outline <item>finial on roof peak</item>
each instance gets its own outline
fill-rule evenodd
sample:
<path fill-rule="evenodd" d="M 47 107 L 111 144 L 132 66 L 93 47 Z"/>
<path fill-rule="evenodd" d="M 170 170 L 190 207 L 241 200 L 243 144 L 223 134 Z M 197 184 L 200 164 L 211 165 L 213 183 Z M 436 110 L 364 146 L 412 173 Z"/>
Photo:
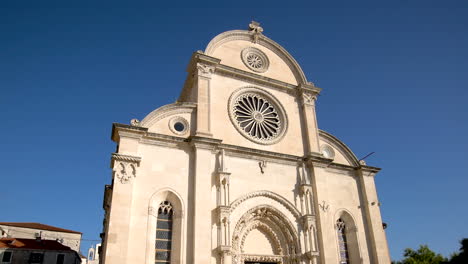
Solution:
<path fill-rule="evenodd" d="M 251 23 L 249 25 L 249 30 L 251 34 L 252 32 L 253 40 L 251 40 L 255 43 L 257 43 L 258 39 L 259 36 L 262 35 L 263 29 L 260 25 L 260 23 L 255 21 L 251 21 Z"/>

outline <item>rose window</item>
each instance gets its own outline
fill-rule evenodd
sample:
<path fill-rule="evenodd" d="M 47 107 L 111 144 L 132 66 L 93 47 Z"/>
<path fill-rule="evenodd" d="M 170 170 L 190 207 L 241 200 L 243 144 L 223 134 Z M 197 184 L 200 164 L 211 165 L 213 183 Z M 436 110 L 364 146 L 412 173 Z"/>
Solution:
<path fill-rule="evenodd" d="M 260 69 L 262 67 L 263 63 L 260 57 L 256 54 L 249 54 L 246 59 L 249 66 L 256 69 Z"/>
<path fill-rule="evenodd" d="M 262 73 L 268 70 L 269 62 L 267 56 L 260 50 L 256 48 L 250 47 L 243 50 L 242 49 L 241 56 L 242 60 L 247 67 L 253 71 L 257 72 Z"/>
<path fill-rule="evenodd" d="M 283 124 L 284 116 L 277 105 L 273 100 L 259 93 L 248 92 L 240 95 L 231 100 L 231 118 L 237 129 L 242 134 L 249 139 L 264 144 L 269 144 L 273 143 L 282 136 L 285 129 Z"/>

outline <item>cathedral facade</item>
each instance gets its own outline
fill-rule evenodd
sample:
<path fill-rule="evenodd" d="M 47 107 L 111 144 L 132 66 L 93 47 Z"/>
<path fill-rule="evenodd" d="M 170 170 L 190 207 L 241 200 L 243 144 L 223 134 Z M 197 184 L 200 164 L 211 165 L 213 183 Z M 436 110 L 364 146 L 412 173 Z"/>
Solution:
<path fill-rule="evenodd" d="M 112 155 L 111 164 L 113 171 L 112 185 L 106 186 L 104 204 L 105 211 L 102 259 L 103 264 L 153 263 L 190 264 L 294 264 L 356 264 L 360 263 L 389 264 L 390 260 L 374 179 L 379 170 L 360 161 L 346 145 L 334 136 L 318 128 L 315 110 L 315 102 L 321 89 L 308 81 L 298 63 L 282 46 L 265 36 L 259 24 L 253 21 L 247 30 L 233 30 L 222 33 L 211 40 L 205 50 L 194 52 L 187 69 L 188 75 L 177 102 L 155 109 L 142 120 L 133 120 L 128 124 L 113 124 L 112 137 L 118 148 Z"/>

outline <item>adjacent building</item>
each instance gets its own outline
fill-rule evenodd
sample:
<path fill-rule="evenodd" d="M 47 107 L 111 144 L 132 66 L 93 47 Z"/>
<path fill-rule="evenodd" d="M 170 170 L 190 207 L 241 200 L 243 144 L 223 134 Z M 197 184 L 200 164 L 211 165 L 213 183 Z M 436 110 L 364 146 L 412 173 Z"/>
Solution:
<path fill-rule="evenodd" d="M 77 252 L 55 240 L 44 240 L 39 238 L 35 239 L 13 238 L 0 238 L 0 255 L 1 263 L 16 264 L 36 263 L 39 264 L 77 264 L 81 263 L 81 257 Z"/>
<path fill-rule="evenodd" d="M 82 236 L 81 232 L 70 230 L 48 225 L 43 224 L 39 223 L 23 222 L 0 222 L 0 237 L 13 238 L 20 238 L 33 239 L 40 238 L 44 240 L 55 240 L 77 252 L 81 251 L 80 250 L 80 244 Z"/>
<path fill-rule="evenodd" d="M 141 120 L 133 120 L 128 124 L 113 124 L 112 139 L 117 145 L 116 153 L 112 153 L 111 164 L 113 171 L 112 184 L 106 186 L 104 204 L 105 212 L 102 259 L 105 264 L 147 263 L 230 264 L 288 264 L 292 263 L 311 264 L 389 264 L 390 260 L 374 178 L 380 169 L 359 160 L 347 146 L 335 136 L 319 128 L 316 113 L 316 101 L 321 89 L 308 80 L 296 60 L 280 45 L 263 34 L 263 30 L 258 23 L 252 22 L 247 30 L 235 30 L 222 33 L 211 40 L 205 50 L 193 53 L 187 68 L 188 74 L 178 100 L 174 103 L 159 107 Z"/>

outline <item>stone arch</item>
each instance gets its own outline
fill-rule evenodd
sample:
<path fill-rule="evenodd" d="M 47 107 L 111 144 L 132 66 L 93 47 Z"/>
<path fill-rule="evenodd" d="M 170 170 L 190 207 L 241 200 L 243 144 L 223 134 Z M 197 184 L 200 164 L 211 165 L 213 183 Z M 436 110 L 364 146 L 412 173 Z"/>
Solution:
<path fill-rule="evenodd" d="M 358 234 L 358 230 L 355 219 L 349 211 L 345 209 L 339 209 L 336 213 L 334 219 L 334 229 L 336 234 L 335 236 L 337 248 L 338 259 L 340 259 L 340 253 L 338 237 L 338 233 L 339 225 L 344 225 L 344 232 L 346 236 L 348 253 L 349 253 L 349 264 L 361 263 L 361 252 L 359 242 Z"/>
<path fill-rule="evenodd" d="M 294 225 L 289 220 L 281 211 L 270 205 L 262 204 L 254 207 L 248 210 L 244 213 L 235 226 L 232 238 L 232 246 L 234 263 L 242 263 L 246 260 L 253 261 L 259 261 L 261 260 L 282 263 L 290 263 L 295 257 L 301 253 L 301 248 L 299 236 Z M 272 247 L 272 255 L 254 254 L 251 250 L 246 253 L 245 243 L 246 239 L 253 230 L 260 230 L 266 234 Z"/>
<path fill-rule="evenodd" d="M 184 256 L 183 247 L 185 235 L 184 236 L 185 224 L 185 207 L 181 196 L 175 191 L 169 188 L 164 188 L 157 191 L 150 196 L 148 207 L 148 214 L 146 258 L 146 263 L 154 263 L 155 251 L 155 239 L 157 220 L 158 210 L 161 203 L 167 200 L 172 206 L 173 215 L 172 216 L 173 220 L 172 229 L 172 248 L 170 264 L 180 263 L 184 263 Z"/>
<path fill-rule="evenodd" d="M 279 57 L 288 65 L 295 77 L 297 84 L 309 84 L 302 69 L 294 58 L 281 45 L 269 38 L 262 34 L 261 33 L 258 37 L 257 43 L 262 46 L 265 47 L 273 52 Z M 217 48 L 223 44 L 232 41 L 239 40 L 252 41 L 252 35 L 249 31 L 245 30 L 230 30 L 222 33 L 213 38 L 209 43 L 206 48 L 204 53 L 211 56 Z"/>
<path fill-rule="evenodd" d="M 262 190 L 258 191 L 255 191 L 244 195 L 240 197 L 231 203 L 230 207 L 230 211 L 233 212 L 239 205 L 247 200 L 257 197 L 266 197 L 278 202 L 279 203 L 285 207 L 295 218 L 300 218 L 301 214 L 299 210 L 290 202 L 281 196 L 277 194 L 270 191 Z"/>

